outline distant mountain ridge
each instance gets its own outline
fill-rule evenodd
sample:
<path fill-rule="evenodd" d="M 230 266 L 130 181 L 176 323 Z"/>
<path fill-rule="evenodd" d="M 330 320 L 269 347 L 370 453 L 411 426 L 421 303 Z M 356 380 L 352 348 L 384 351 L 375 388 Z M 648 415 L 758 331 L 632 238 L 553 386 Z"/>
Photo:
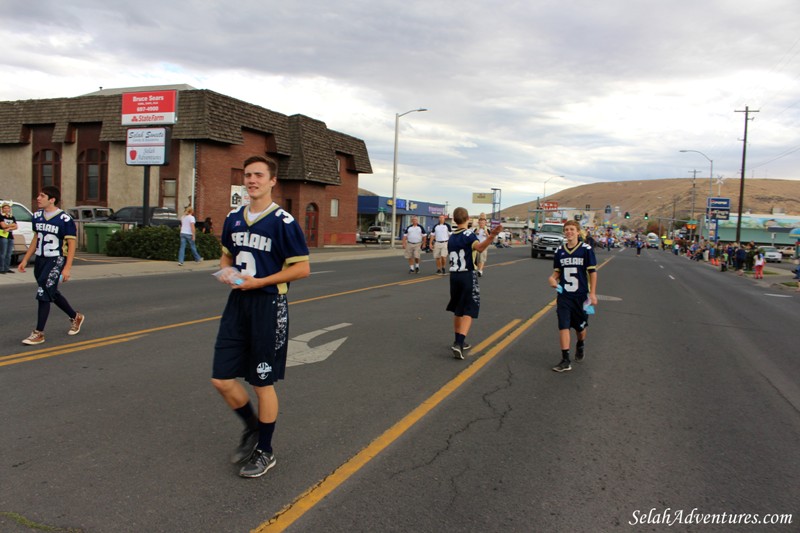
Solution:
<path fill-rule="evenodd" d="M 603 210 L 607 204 L 612 206 L 612 220 L 618 220 L 628 211 L 631 215 L 632 220 L 642 220 L 645 212 L 651 217 L 672 217 L 674 211 L 676 218 L 687 219 L 692 212 L 692 198 L 693 190 L 691 177 L 634 181 L 606 182 L 578 186 L 547 196 L 546 201 L 557 201 L 560 207 L 569 207 L 583 210 L 588 204 L 592 210 Z M 776 209 L 787 215 L 800 215 L 800 181 L 771 179 L 746 179 L 743 206 L 743 212 L 770 214 Z M 731 212 L 734 216 L 738 211 L 740 179 L 726 179 L 721 186 L 714 180 L 712 190 L 713 197 L 726 197 L 731 199 Z M 709 179 L 696 178 L 695 183 L 694 213 L 698 218 L 704 209 L 709 190 Z M 518 217 L 522 219 L 528 218 L 528 209 L 536 209 L 537 201 L 533 201 L 508 207 L 501 210 L 501 216 L 508 218 Z"/>

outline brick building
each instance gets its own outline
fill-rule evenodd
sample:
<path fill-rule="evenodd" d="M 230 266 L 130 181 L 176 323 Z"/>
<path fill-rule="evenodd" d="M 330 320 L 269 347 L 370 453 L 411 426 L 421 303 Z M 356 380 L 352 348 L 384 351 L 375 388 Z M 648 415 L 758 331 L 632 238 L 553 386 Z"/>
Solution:
<path fill-rule="evenodd" d="M 152 90 L 178 90 L 177 121 L 171 128 L 169 164 L 151 167 L 150 187 L 147 192 L 150 205 L 174 208 L 178 212 L 193 204 L 198 220 L 212 216 L 217 233 L 236 198 L 242 182 L 242 161 L 253 154 L 268 155 L 279 161 L 279 180 L 272 197 L 301 223 L 311 248 L 331 244 L 355 244 L 357 229 L 358 175 L 372 172 L 365 141 L 327 128 L 324 122 L 302 115 L 288 116 L 208 90 L 199 90 L 183 85 L 103 90 L 80 97 L 0 102 L 0 197 L 9 198 L 34 206 L 37 193 L 44 185 L 56 185 L 62 190 L 62 206 L 95 205 L 117 208 L 144 203 L 143 167 L 126 165 L 126 127 L 121 125 L 122 93 Z"/>

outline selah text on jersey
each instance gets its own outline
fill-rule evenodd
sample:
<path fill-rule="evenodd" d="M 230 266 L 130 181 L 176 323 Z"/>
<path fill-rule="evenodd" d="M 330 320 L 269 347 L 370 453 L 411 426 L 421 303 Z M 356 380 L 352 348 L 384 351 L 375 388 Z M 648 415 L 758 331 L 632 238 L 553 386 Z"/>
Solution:
<path fill-rule="evenodd" d="M 571 251 L 565 242 L 554 254 L 554 268 L 559 274 L 559 284 L 564 291 L 558 296 L 584 300 L 589 292 L 589 272 L 596 271 L 596 258 L 592 247 L 585 243 L 579 242 Z"/>
<path fill-rule="evenodd" d="M 34 213 L 32 224 L 34 232 L 37 234 L 37 247 L 35 252 L 36 256 L 47 258 L 59 257 L 64 255 L 64 245 L 67 239 L 75 239 L 77 234 L 75 222 L 70 215 L 60 209 L 52 213 L 48 213 L 42 209 Z"/>
<path fill-rule="evenodd" d="M 257 278 L 263 278 L 282 270 L 292 263 L 309 260 L 309 254 L 304 235 L 299 225 L 291 215 L 273 202 L 270 207 L 253 222 L 249 222 L 247 216 L 247 206 L 237 208 L 229 213 L 224 223 L 221 241 L 224 253 L 232 257 L 235 265 L 242 272 Z M 288 283 L 263 287 L 262 291 L 272 294 L 286 294 L 288 290 Z"/>

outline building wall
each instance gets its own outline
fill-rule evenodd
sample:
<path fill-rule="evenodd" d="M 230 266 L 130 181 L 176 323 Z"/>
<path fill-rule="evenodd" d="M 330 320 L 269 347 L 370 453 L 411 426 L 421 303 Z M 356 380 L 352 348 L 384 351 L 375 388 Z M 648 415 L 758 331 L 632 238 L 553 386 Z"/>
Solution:
<path fill-rule="evenodd" d="M 32 144 L 3 147 L 0 159 L 0 199 L 12 199 L 29 207 L 34 212 L 36 205 L 31 203 L 31 178 Z"/>

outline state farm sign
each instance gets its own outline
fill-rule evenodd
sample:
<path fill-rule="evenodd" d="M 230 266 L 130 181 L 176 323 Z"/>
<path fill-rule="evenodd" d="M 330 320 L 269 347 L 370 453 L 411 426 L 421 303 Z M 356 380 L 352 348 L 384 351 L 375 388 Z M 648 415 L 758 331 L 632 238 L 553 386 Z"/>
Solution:
<path fill-rule="evenodd" d="M 122 125 L 143 126 L 161 124 L 175 124 L 177 120 L 176 108 L 177 100 L 177 91 L 172 90 L 166 91 L 157 91 L 133 93 L 123 93 L 122 98 Z"/>

